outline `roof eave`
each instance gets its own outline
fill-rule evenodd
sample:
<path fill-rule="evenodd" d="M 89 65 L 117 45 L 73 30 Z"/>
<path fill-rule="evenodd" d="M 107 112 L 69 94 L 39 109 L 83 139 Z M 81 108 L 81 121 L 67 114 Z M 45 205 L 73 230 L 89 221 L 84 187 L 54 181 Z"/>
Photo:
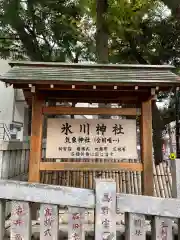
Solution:
<path fill-rule="evenodd" d="M 24 84 L 43 85 L 53 85 L 51 84 L 58 85 L 87 85 L 85 86 L 90 85 L 113 86 L 134 86 L 138 86 L 157 87 L 155 86 L 162 87 L 171 87 L 180 86 L 180 79 L 176 81 L 162 82 L 163 81 L 149 82 L 139 82 L 133 81 L 129 82 L 123 81 L 120 82 L 116 81 L 111 82 L 93 81 L 71 81 L 53 80 L 39 80 L 15 79 L 6 79 L 0 78 L 0 82 L 1 81 L 8 84 L 15 84 L 17 85 L 15 86 Z"/>
<path fill-rule="evenodd" d="M 29 66 L 40 67 L 44 66 L 49 67 L 58 67 L 77 68 L 105 68 L 103 69 L 114 68 L 119 69 L 128 68 L 130 69 L 135 68 L 144 69 L 142 68 L 149 69 L 163 69 L 170 70 L 175 69 L 175 67 L 171 65 L 151 65 L 145 64 L 147 65 L 137 64 L 106 64 L 88 63 L 73 63 L 55 62 L 42 62 L 24 61 L 13 61 L 9 62 L 9 64 L 11 67 L 18 66 Z"/>

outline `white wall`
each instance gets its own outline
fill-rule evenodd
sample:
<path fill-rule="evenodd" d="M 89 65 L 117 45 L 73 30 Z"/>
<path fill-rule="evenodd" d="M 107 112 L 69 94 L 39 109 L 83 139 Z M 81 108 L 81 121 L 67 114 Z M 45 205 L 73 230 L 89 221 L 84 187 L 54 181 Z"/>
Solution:
<path fill-rule="evenodd" d="M 14 90 L 12 86 L 6 87 L 6 85 L 2 82 L 0 82 L 0 122 L 1 122 L 5 123 L 9 128 L 9 124 L 13 122 L 18 122 L 24 124 L 24 115 L 26 104 L 24 98 L 24 96 L 22 90 Z M 10 67 L 7 60 L 4 60 L 0 59 L 0 75 L 2 75 L 10 69 Z M 23 127 L 19 133 L 18 131 L 18 139 L 22 140 L 23 138 Z"/>
<path fill-rule="evenodd" d="M 13 112 L 14 94 L 14 90 L 12 86 L 6 88 L 5 83 L 1 82 L 0 83 L 0 121 L 3 122 L 7 123 L 7 124 L 12 122 L 13 114 L 12 116 Z M 6 72 L 10 69 L 10 66 L 8 65 L 8 61 L 0 59 L 0 75 L 4 74 Z"/>

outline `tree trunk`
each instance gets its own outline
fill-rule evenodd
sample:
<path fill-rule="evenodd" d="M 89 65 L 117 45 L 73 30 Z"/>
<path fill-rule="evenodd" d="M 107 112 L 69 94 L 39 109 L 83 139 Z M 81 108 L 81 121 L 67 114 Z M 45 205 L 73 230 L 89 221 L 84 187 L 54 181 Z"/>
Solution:
<path fill-rule="evenodd" d="M 97 62 L 100 63 L 108 63 L 108 26 L 106 22 L 105 15 L 107 14 L 108 6 L 108 0 L 96 0 L 96 46 Z"/>
<path fill-rule="evenodd" d="M 108 6 L 108 0 L 96 0 L 96 53 L 97 63 L 106 64 L 107 64 L 109 60 L 108 59 L 108 26 L 106 23 L 105 15 L 107 14 Z M 100 107 L 108 107 L 111 105 L 109 104 L 101 104 L 103 103 L 97 105 Z M 101 119 L 110 118 L 110 116 L 99 115 L 100 120 Z M 102 176 L 102 171 L 98 171 L 100 172 L 96 172 L 96 177 L 98 177 Z"/>
<path fill-rule="evenodd" d="M 109 62 L 108 45 L 108 25 L 106 22 L 105 15 L 107 14 L 108 6 L 108 0 L 96 0 L 96 51 L 97 63 L 107 64 Z M 111 105 L 99 104 L 99 107 L 108 107 Z M 103 115 L 98 117 L 102 118 L 110 118 L 110 116 L 106 116 Z"/>
<path fill-rule="evenodd" d="M 163 146 L 162 133 L 164 127 L 163 122 L 161 118 L 161 116 L 156 104 L 156 102 L 153 102 L 152 107 L 152 117 L 153 135 L 153 140 L 154 156 L 155 164 L 157 165 L 161 162 L 163 161 L 162 146 Z"/>

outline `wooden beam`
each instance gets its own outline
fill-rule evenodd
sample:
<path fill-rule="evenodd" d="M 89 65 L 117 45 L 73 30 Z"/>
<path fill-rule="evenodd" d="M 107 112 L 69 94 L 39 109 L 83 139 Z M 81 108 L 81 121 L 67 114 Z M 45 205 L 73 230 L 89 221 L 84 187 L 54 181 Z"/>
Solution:
<path fill-rule="evenodd" d="M 36 93 L 33 95 L 32 112 L 32 125 L 31 134 L 30 153 L 29 168 L 29 172 L 28 181 L 31 182 L 39 182 L 40 180 L 40 172 L 39 165 L 41 160 L 42 144 L 42 129 L 43 119 L 42 108 L 44 101 L 45 100 L 41 99 Z"/>
<path fill-rule="evenodd" d="M 107 91 L 102 94 L 102 92 L 96 93 L 96 95 L 94 91 L 89 94 L 84 94 L 83 92 L 77 91 L 38 91 L 41 95 L 46 101 L 50 100 L 54 100 L 60 102 L 81 102 L 86 103 L 84 102 L 91 103 L 127 103 L 135 105 L 137 104 L 141 104 L 142 100 L 146 98 L 147 94 L 142 95 L 141 93 L 140 96 L 137 93 L 136 95 L 131 92 L 131 93 L 127 95 L 127 93 L 123 92 L 122 91 L 122 95 L 119 91 L 118 94 L 115 91 L 113 94 Z M 32 94 L 29 88 L 24 91 L 26 99 L 29 99 L 29 102 L 31 102 Z"/>
<path fill-rule="evenodd" d="M 142 93 L 142 92 L 146 93 L 150 92 L 150 88 L 146 86 L 142 86 L 135 89 L 136 86 L 130 86 L 124 85 L 118 86 L 118 84 L 95 84 L 97 83 L 92 84 L 88 84 L 88 83 L 84 85 L 81 84 L 79 85 L 75 83 L 71 84 L 52 84 L 54 83 L 45 84 L 41 83 L 43 84 L 35 84 L 37 90 L 40 91 L 48 90 L 49 91 L 58 91 L 56 90 L 65 91 L 80 91 L 80 92 L 85 90 L 86 91 L 94 91 L 99 92 L 106 91 L 110 91 L 122 93 L 123 92 L 127 92 L 127 94 L 132 93 Z M 26 84 L 14 84 L 13 86 L 14 88 L 29 89 L 29 87 L 28 83 L 24 83 Z M 72 85 L 76 86 L 74 87 L 76 88 L 72 88 Z M 95 86 L 96 86 L 96 88 L 92 88 Z"/>
<path fill-rule="evenodd" d="M 140 171 L 140 173 L 143 169 L 143 167 L 141 163 L 127 163 L 123 162 L 113 163 L 99 163 L 75 162 L 41 162 L 40 165 L 40 170 L 43 171 L 71 171 L 69 170 L 78 171 L 99 171 L 103 170 L 110 171 L 124 170 L 131 171 Z"/>
<path fill-rule="evenodd" d="M 65 90 L 67 91 L 61 90 L 62 91 L 58 90 L 50 91 L 46 90 L 42 90 L 38 92 L 42 93 L 45 97 L 46 98 L 50 98 L 69 99 L 80 99 L 85 101 L 87 99 L 91 100 L 92 99 L 94 100 L 92 101 L 98 102 L 99 99 L 104 99 L 104 101 L 109 100 L 107 99 L 113 100 L 113 99 L 118 101 L 126 99 L 127 100 L 146 99 L 148 93 L 146 92 L 139 92 L 139 93 L 135 91 L 133 93 L 131 92 L 126 92 L 120 91 L 122 92 L 116 91 L 112 91 L 108 90 L 100 92 L 92 90 L 93 91 L 81 91 L 77 90 L 75 91 L 71 91 Z"/>
<path fill-rule="evenodd" d="M 48 107 L 43 107 L 43 114 L 50 114 L 50 115 L 54 114 L 77 115 L 123 115 L 127 116 L 128 115 L 133 116 L 140 115 L 140 111 L 138 109 L 134 108 L 94 108 L 76 107 L 70 107 L 54 106 L 50 106 Z"/>
<path fill-rule="evenodd" d="M 142 191 L 144 195 L 154 196 L 154 190 L 153 171 L 153 160 L 152 147 L 153 149 L 152 140 L 152 111 L 151 100 L 149 100 L 142 103 L 141 120 L 141 156 L 143 165 L 142 180 Z"/>
<path fill-rule="evenodd" d="M 53 100 L 60 102 L 67 102 L 84 103 L 102 103 L 106 104 L 110 103 L 121 104 L 127 103 L 125 104 L 134 104 L 132 105 L 140 104 L 142 101 L 143 100 L 132 96 L 131 98 L 129 97 L 110 98 L 97 98 L 85 97 L 81 98 L 81 97 L 74 98 L 70 97 L 65 97 L 65 98 L 58 96 L 60 97 L 56 96 L 47 96 L 46 100 L 48 101 L 50 100 L 55 101 Z"/>

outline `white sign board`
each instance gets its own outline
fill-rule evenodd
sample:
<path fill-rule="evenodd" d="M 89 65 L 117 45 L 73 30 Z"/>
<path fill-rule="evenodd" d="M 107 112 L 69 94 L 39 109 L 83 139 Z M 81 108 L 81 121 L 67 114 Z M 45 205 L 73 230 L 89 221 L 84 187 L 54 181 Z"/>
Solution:
<path fill-rule="evenodd" d="M 48 119 L 47 132 L 47 137 L 46 158 L 80 158 L 84 159 L 105 158 L 115 159 L 124 158 L 130 158 L 134 159 L 137 158 L 137 149 L 136 126 L 136 120 L 120 120 L 104 119 L 100 120 L 94 119 L 87 119 L 83 120 L 77 119 Z"/>

